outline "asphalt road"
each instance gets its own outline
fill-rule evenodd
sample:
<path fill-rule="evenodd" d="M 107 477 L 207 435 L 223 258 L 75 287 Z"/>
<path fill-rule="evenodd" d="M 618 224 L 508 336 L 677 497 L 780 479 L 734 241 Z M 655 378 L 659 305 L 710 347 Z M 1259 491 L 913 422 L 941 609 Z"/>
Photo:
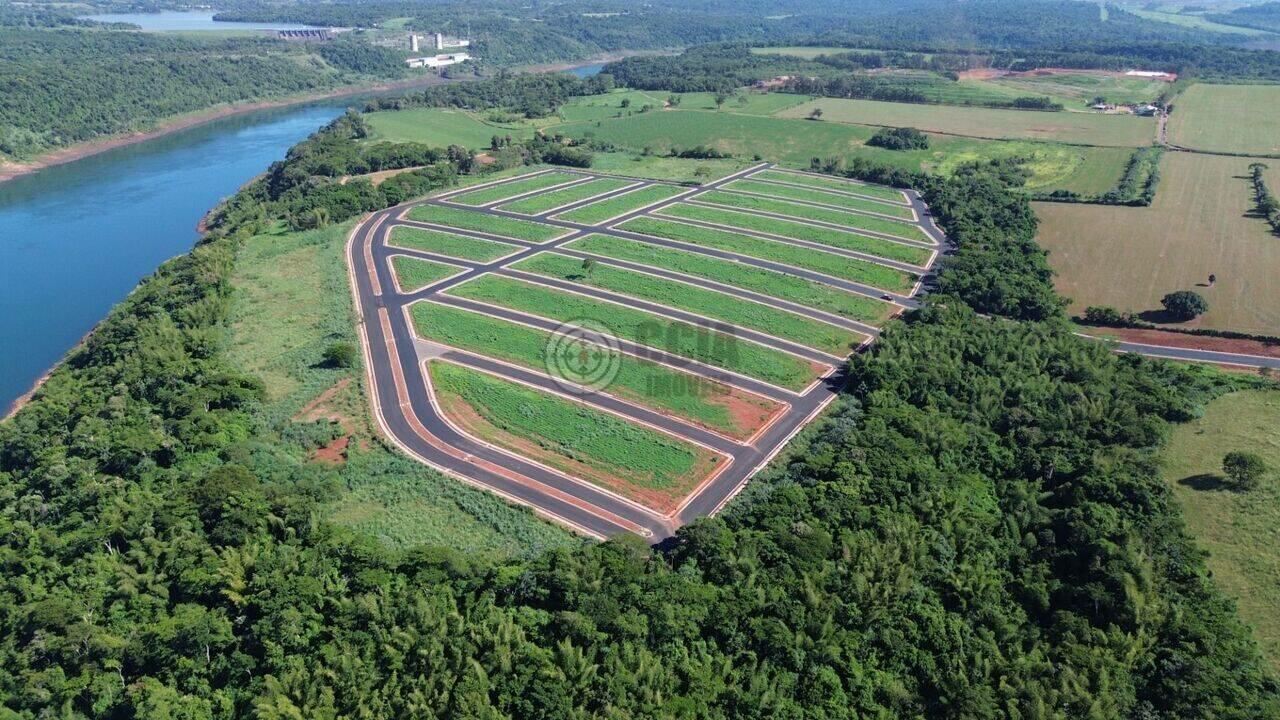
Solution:
<path fill-rule="evenodd" d="M 696 315 L 690 312 L 590 287 L 511 269 L 509 265 L 548 250 L 702 287 L 831 323 L 874 338 L 878 328 L 777 298 L 646 265 L 586 254 L 561 246 L 588 234 L 610 235 L 781 272 L 875 298 L 890 298 L 902 308 L 918 307 L 918 296 L 933 287 L 932 269 L 913 268 L 922 279 L 910 293 L 894 293 L 765 260 L 619 230 L 613 226 L 696 196 L 769 166 L 765 164 L 683 192 L 670 199 L 594 226 L 565 222 L 547 216 L 638 189 L 623 188 L 536 216 L 537 221 L 565 229 L 566 235 L 546 243 L 533 243 L 481 232 L 440 227 L 457 235 L 503 242 L 520 249 L 512 255 L 482 264 L 386 244 L 393 226 L 437 227 L 401 218 L 413 205 L 432 204 L 462 208 L 449 199 L 476 186 L 375 213 L 354 230 L 347 250 L 376 418 L 386 435 L 412 456 L 457 478 L 533 508 L 541 514 L 597 538 L 633 531 L 657 543 L 696 517 L 715 513 L 801 428 L 835 397 L 846 380 L 844 359 L 787 340 Z M 409 322 L 406 307 L 427 300 L 552 332 L 559 322 L 446 294 L 447 290 L 489 272 L 528 281 L 722 332 L 831 367 L 830 372 L 799 393 L 620 338 L 609 339 L 622 352 L 784 403 L 785 411 L 748 441 L 735 440 L 692 423 L 601 393 L 569 393 L 544 373 L 417 338 Z M 718 472 L 694 491 L 674 512 L 662 513 L 602 488 L 473 438 L 452 425 L 436 405 L 424 367 L 431 358 L 454 363 L 575 400 L 707 448 L 725 458 Z M 416 292 L 398 293 L 388 257 L 406 255 L 459 266 L 461 274 Z M 1116 349 L 1175 359 L 1280 367 L 1280 360 L 1122 343 Z M 937 243 L 932 265 L 953 249 L 917 194 L 908 192 L 909 205 L 917 212 L 919 227 Z M 469 210 L 504 217 L 531 219 L 490 205 Z"/>

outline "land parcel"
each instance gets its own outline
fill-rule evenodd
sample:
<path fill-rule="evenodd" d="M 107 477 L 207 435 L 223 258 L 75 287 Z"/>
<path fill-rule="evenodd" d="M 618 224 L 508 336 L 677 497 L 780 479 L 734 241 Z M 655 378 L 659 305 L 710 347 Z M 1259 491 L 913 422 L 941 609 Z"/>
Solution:
<path fill-rule="evenodd" d="M 1280 154 L 1280 86 L 1246 85 L 1211 85 L 1197 84 L 1187 89 L 1178 99 L 1169 120 L 1169 141 L 1173 144 L 1194 149 L 1230 153 L 1263 154 Z"/>
<path fill-rule="evenodd" d="M 1159 311 L 1162 295 L 1177 290 L 1195 290 L 1207 299 L 1211 310 L 1190 326 L 1273 335 L 1280 333 L 1280 242 L 1266 222 L 1253 216 L 1253 194 L 1247 171 L 1251 159 L 1168 152 L 1163 161 L 1163 179 L 1154 203 L 1147 209 L 1079 204 L 1035 203 L 1035 210 L 1041 221 L 1038 242 L 1050 252 L 1050 263 L 1058 273 L 1056 284 L 1078 313 L 1089 305 L 1108 305 L 1125 312 Z M 1217 275 L 1214 287 L 1206 287 L 1209 274 Z"/>

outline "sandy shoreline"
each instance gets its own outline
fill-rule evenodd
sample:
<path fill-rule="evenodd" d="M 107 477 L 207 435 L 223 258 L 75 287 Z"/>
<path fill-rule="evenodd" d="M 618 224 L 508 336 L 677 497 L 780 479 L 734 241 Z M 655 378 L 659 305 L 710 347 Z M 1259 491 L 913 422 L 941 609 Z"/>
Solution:
<path fill-rule="evenodd" d="M 286 98 L 211 108 L 160 123 L 154 130 L 103 138 L 52 151 L 33 160 L 19 163 L 0 163 L 0 183 L 49 167 L 68 163 L 116 148 L 143 142 L 220 119 L 267 109 L 279 108 L 362 94 L 421 88 L 454 81 L 436 76 L 428 76 L 392 83 L 382 83 L 366 86 L 347 86 L 324 92 Z"/>

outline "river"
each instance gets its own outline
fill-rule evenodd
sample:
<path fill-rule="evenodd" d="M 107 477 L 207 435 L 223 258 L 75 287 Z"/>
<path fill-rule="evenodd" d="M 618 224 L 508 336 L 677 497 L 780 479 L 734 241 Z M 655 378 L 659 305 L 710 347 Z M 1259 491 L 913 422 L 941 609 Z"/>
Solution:
<path fill-rule="evenodd" d="M 25 392 L 142 279 L 166 259 L 189 251 L 197 237 L 196 225 L 207 210 L 286 153 L 287 149 L 342 112 L 349 100 L 336 100 L 314 105 L 267 110 L 226 118 L 136 144 L 111 150 L 0 183 L 0 363 L 0 411 Z"/>
<path fill-rule="evenodd" d="M 82 16 L 86 19 L 106 23 L 126 23 L 136 25 L 143 31 L 154 32 L 183 31 L 266 30 L 305 29 L 313 26 L 289 23 L 267 23 L 214 21 L 214 11 L 163 11 L 155 13 L 119 13 L 99 14 Z"/>

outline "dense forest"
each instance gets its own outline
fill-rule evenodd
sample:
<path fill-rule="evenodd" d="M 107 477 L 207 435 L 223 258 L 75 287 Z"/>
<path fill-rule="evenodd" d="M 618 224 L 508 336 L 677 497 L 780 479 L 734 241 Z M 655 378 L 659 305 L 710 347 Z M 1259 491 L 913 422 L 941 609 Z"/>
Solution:
<path fill-rule="evenodd" d="M 335 173 L 426 162 L 431 170 L 414 192 L 444 185 L 469 167 L 455 150 L 361 143 L 362 120 L 349 114 L 301 145 L 212 216 L 209 233 L 192 253 L 167 263 L 123 302 L 0 432 L 0 702 L 6 717 L 289 718 L 625 718 L 640 717 L 767 718 L 1280 718 L 1280 691 L 1230 604 L 1214 587 L 1155 466 L 1154 454 L 1172 423 L 1194 417 L 1208 397 L 1252 380 L 1114 354 L 1072 335 L 1035 236 L 1036 218 L 999 165 L 974 164 L 945 179 L 869 165 L 815 159 L 815 169 L 918 187 L 957 246 L 927 307 L 895 322 L 854 365 L 851 384 L 839 404 L 719 518 L 695 522 L 658 550 L 630 537 L 518 559 L 470 558 L 444 546 L 393 550 L 325 522 L 319 509 L 338 489 L 321 468 L 278 466 L 261 438 L 262 383 L 231 366 L 222 352 L 233 297 L 228 278 L 240 244 L 332 187 Z"/>
<path fill-rule="evenodd" d="M 310 46 L 281 43 L 265 38 L 202 39 L 153 33 L 69 29 L 37 30 L 0 27 L 0 157 L 22 159 L 53 149 L 109 135 L 147 129 L 160 120 L 222 103 L 240 102 L 322 90 L 374 79 L 403 77 L 405 68 L 396 53 L 353 40 Z"/>

